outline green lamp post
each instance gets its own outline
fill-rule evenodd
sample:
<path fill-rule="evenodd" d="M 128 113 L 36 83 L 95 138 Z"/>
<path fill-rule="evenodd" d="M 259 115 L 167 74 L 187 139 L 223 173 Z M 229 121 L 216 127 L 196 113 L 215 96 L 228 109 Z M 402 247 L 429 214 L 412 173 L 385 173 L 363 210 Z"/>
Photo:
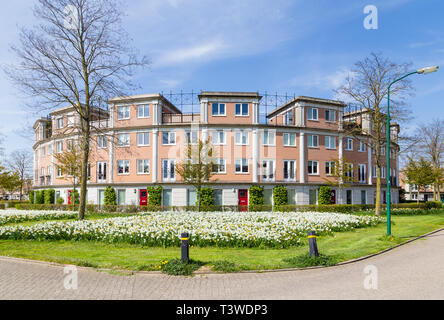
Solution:
<path fill-rule="evenodd" d="M 405 75 L 397 79 L 390 83 L 388 87 L 387 102 L 387 127 L 386 131 L 387 135 L 387 171 L 386 175 L 387 185 L 386 197 L 387 207 L 387 235 L 391 235 L 391 205 L 390 200 L 391 202 L 390 189 L 390 133 L 391 135 L 390 128 L 390 89 L 393 84 L 413 74 L 426 74 L 430 73 L 435 72 L 439 69 L 439 66 L 434 66 L 432 67 L 428 67 L 416 70 Z"/>

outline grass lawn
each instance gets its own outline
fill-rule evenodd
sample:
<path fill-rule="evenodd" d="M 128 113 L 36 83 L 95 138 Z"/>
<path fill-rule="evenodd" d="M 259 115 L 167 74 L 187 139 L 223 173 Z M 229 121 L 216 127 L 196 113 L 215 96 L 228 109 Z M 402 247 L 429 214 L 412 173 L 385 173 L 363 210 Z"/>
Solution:
<path fill-rule="evenodd" d="M 134 270 L 155 270 L 155 265 L 159 265 L 160 261 L 180 257 L 180 248 L 173 248 L 143 247 L 138 245 L 122 244 L 106 244 L 97 242 L 51 241 L 28 241 L 0 240 L 0 255 L 55 262 L 100 268 L 110 268 Z M 375 227 L 370 227 L 347 232 L 339 232 L 331 236 L 318 237 L 318 245 L 320 253 L 336 257 L 338 261 L 344 261 L 380 251 L 412 238 L 440 228 L 444 227 L 444 210 L 442 214 L 417 216 L 393 216 L 392 233 L 394 237 L 386 238 L 386 224 L 381 224 Z M 217 261 L 226 260 L 235 264 L 237 270 L 252 270 L 286 268 L 290 266 L 284 259 L 300 255 L 308 251 L 308 244 L 288 249 L 232 248 L 216 248 L 210 247 L 204 248 L 190 247 L 190 255 L 192 259 L 201 261 L 210 265 Z"/>

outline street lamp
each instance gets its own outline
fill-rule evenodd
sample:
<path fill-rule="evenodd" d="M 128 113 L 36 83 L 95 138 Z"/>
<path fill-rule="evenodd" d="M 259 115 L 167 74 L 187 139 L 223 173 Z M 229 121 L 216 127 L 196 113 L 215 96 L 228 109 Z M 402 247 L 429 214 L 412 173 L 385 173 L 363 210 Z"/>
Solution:
<path fill-rule="evenodd" d="M 430 67 L 427 67 L 419 69 L 413 72 L 411 72 L 397 79 L 390 83 L 388 87 L 387 104 L 387 156 L 387 169 L 386 173 L 387 185 L 386 197 L 387 207 L 387 235 L 391 236 L 391 207 L 390 200 L 391 202 L 390 191 L 390 112 L 390 87 L 395 83 L 413 74 L 426 74 L 430 73 L 435 72 L 439 69 L 439 66 L 434 66 Z"/>

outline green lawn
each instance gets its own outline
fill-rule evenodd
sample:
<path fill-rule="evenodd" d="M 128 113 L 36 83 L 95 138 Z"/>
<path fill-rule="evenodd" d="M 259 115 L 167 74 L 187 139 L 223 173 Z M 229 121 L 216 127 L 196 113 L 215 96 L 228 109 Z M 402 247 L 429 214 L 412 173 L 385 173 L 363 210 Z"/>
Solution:
<path fill-rule="evenodd" d="M 51 241 L 26 241 L 0 240 L 0 255 L 72 264 L 102 268 L 110 268 L 136 270 L 154 270 L 161 260 L 180 257 L 180 248 L 157 248 L 126 244 L 107 244 L 95 242 Z M 344 261 L 380 251 L 412 238 L 440 228 L 444 227 L 444 210 L 442 214 L 417 216 L 394 216 L 392 228 L 393 237 L 389 239 L 385 237 L 386 225 L 382 223 L 376 227 L 357 229 L 353 231 L 336 233 L 332 236 L 318 237 L 318 245 L 320 253 L 337 257 L 339 261 Z M 308 252 L 308 244 L 305 245 L 289 249 L 231 248 L 200 248 L 194 247 L 190 248 L 190 257 L 195 260 L 199 260 L 211 264 L 216 261 L 227 260 L 236 264 L 237 269 L 249 270 L 272 269 L 290 267 L 282 260 Z"/>

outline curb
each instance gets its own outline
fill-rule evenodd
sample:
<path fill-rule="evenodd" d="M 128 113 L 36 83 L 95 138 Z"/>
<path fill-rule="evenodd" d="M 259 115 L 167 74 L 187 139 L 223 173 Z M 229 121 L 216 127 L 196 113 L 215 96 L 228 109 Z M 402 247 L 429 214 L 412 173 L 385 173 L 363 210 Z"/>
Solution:
<path fill-rule="evenodd" d="M 344 261 L 332 266 L 317 266 L 301 268 L 270 269 L 262 270 L 248 270 L 230 273 L 210 271 L 197 271 L 192 274 L 195 275 L 212 275 L 216 274 L 218 275 L 233 274 L 256 273 L 268 273 L 279 272 L 300 271 L 325 268 L 332 268 L 357 262 L 371 258 L 385 253 L 397 248 L 439 232 L 444 231 L 444 228 L 438 229 L 396 245 L 378 252 L 351 260 Z M 98 268 L 77 266 L 75 267 L 84 270 L 106 272 L 112 271 L 124 273 L 132 275 L 141 274 L 153 275 L 155 274 L 159 275 L 164 273 L 160 271 L 134 271 L 122 269 Z M 65 267 L 71 264 L 64 264 L 39 260 L 35 260 L 5 256 L 0 256 L 0 260 L 11 260 L 21 262 L 38 264 L 57 267 Z"/>

